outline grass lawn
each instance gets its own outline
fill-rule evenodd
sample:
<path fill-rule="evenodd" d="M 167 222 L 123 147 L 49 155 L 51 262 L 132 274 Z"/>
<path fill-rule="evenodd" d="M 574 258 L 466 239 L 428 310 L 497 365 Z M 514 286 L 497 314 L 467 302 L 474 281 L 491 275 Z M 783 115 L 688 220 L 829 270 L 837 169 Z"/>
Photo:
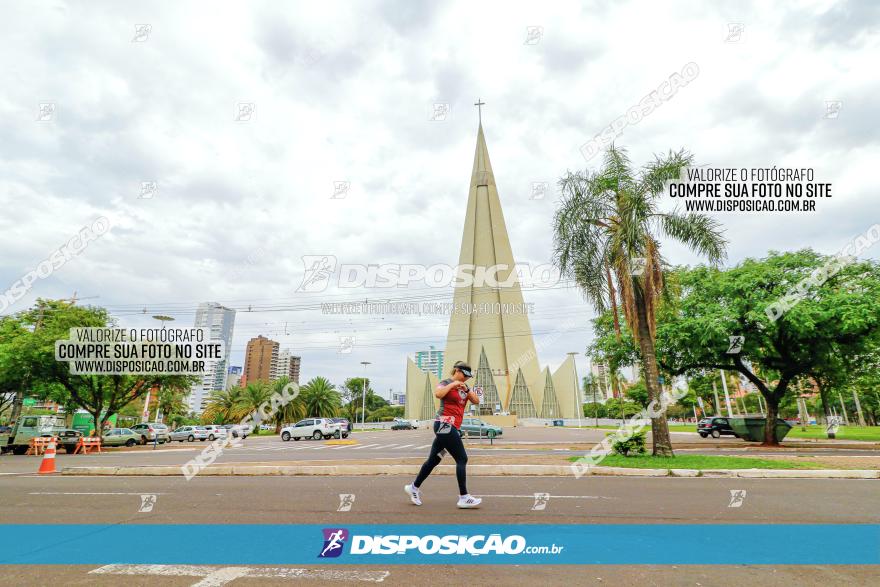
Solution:
<path fill-rule="evenodd" d="M 654 457 L 650 455 L 625 457 L 620 455 L 608 454 L 598 466 L 657 469 L 662 468 L 693 469 L 818 469 L 825 468 L 820 464 L 806 461 L 774 459 L 764 459 L 732 456 L 682 455 L 670 458 Z M 574 463 L 581 457 L 572 457 L 568 459 Z"/>
<path fill-rule="evenodd" d="M 841 440 L 852 440 L 880 442 L 880 426 L 859 427 L 855 426 L 841 426 L 837 432 L 836 439 Z M 785 438 L 790 439 L 802 438 L 807 439 L 828 439 L 824 426 L 810 425 L 805 432 L 798 426 L 793 427 Z M 669 432 L 696 432 L 696 424 L 669 424 Z M 598 429 L 616 430 L 619 426 L 601 425 Z M 597 428 L 594 426 L 585 426 L 585 428 Z M 732 438 L 727 435 L 721 438 Z"/>

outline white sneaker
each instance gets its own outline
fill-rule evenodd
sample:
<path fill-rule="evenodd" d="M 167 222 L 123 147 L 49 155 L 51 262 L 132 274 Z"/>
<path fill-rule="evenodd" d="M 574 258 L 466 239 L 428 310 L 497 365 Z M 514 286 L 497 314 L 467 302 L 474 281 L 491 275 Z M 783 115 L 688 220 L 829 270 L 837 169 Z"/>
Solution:
<path fill-rule="evenodd" d="M 465 509 L 476 508 L 480 505 L 482 500 L 479 498 L 474 497 L 468 494 L 469 495 L 460 496 L 457 505 L 458 508 Z"/>
<path fill-rule="evenodd" d="M 420 490 L 411 484 L 407 484 L 404 489 L 409 496 L 411 501 L 414 505 L 421 506 L 422 504 L 420 497 Z"/>

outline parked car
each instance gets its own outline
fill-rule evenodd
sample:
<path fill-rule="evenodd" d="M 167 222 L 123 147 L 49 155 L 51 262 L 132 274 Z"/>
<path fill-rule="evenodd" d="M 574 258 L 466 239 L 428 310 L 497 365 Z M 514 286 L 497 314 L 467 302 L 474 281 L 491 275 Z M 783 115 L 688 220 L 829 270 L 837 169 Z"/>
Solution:
<path fill-rule="evenodd" d="M 219 438 L 224 438 L 228 435 L 228 431 L 224 426 L 220 425 L 206 425 L 202 428 L 204 428 L 206 432 L 208 441 L 213 441 Z"/>
<path fill-rule="evenodd" d="M 463 436 L 476 436 L 494 438 L 503 434 L 503 429 L 499 426 L 489 424 L 477 418 L 463 418 L 460 430 Z"/>
<path fill-rule="evenodd" d="M 157 439 L 159 444 L 170 442 L 170 435 L 168 427 L 164 424 L 160 423 L 142 423 L 131 427 L 130 429 L 141 436 L 141 444 L 145 444 L 153 442 Z"/>
<path fill-rule="evenodd" d="M 204 441 L 208 437 L 207 432 L 205 429 L 199 426 L 183 426 L 178 428 L 170 433 L 170 439 L 173 441 L 177 441 L 182 442 L 187 441 L 192 442 L 196 440 Z"/>
<path fill-rule="evenodd" d="M 697 424 L 697 431 L 703 439 L 710 435 L 714 438 L 718 438 L 722 435 L 728 435 L 737 436 L 726 418 L 720 417 L 710 417 L 701 419 Z"/>
<path fill-rule="evenodd" d="M 396 420 L 392 425 L 390 429 L 393 430 L 411 430 L 416 429 L 411 422 L 404 420 Z"/>
<path fill-rule="evenodd" d="M 102 446 L 124 446 L 131 447 L 141 443 L 141 435 L 129 428 L 112 428 L 103 434 L 102 439 Z"/>
<path fill-rule="evenodd" d="M 292 438 L 297 441 L 303 438 L 312 438 L 316 440 L 342 437 L 341 424 L 328 418 L 308 418 L 298 422 L 293 425 L 289 425 L 282 428 L 281 437 L 283 441 L 288 441 Z"/>
<path fill-rule="evenodd" d="M 347 438 L 351 430 L 351 424 L 349 420 L 344 418 L 331 418 L 332 421 L 341 425 L 341 434 L 343 438 Z"/>
<path fill-rule="evenodd" d="M 234 439 L 239 437 L 246 438 L 252 431 L 252 427 L 244 425 L 234 424 L 226 424 L 221 427 L 227 430 L 227 433 L 231 433 Z"/>

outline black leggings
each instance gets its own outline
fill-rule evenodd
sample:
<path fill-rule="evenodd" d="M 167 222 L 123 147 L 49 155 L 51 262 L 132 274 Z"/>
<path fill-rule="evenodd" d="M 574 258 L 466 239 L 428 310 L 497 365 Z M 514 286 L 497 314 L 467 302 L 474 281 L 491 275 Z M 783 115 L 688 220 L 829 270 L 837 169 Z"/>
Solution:
<path fill-rule="evenodd" d="M 439 454 L 445 448 L 456 462 L 456 474 L 460 495 L 466 495 L 466 467 L 468 459 L 462 440 L 460 431 L 451 425 L 435 421 L 434 426 L 435 438 L 432 444 L 429 456 L 422 466 L 414 484 L 418 489 L 437 465 L 441 462 L 442 458 Z"/>

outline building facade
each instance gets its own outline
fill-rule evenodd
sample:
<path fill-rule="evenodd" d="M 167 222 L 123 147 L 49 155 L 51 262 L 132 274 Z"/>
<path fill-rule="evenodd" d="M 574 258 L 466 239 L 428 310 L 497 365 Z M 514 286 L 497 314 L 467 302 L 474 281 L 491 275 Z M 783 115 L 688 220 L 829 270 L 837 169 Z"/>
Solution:
<path fill-rule="evenodd" d="M 432 373 L 442 380 L 444 376 L 443 370 L 444 358 L 444 352 L 441 350 L 436 350 L 434 346 L 430 346 L 429 350 L 421 351 L 416 351 L 414 359 L 415 363 L 418 368 L 427 373 Z"/>
<path fill-rule="evenodd" d="M 194 327 L 210 329 L 210 340 L 215 341 L 220 341 L 224 343 L 224 358 L 210 363 L 200 382 L 192 386 L 189 394 L 188 401 L 190 411 L 199 414 L 204 410 L 208 398 L 213 391 L 220 391 L 226 389 L 228 373 L 227 369 L 231 348 L 235 317 L 235 310 L 223 306 L 214 302 L 206 302 L 199 305 L 196 312 Z"/>
<path fill-rule="evenodd" d="M 226 388 L 227 390 L 232 388 L 238 385 L 240 385 L 242 377 L 243 369 L 241 366 L 230 366 L 228 370 Z"/>
<path fill-rule="evenodd" d="M 272 380 L 276 380 L 282 377 L 287 376 L 290 380 L 298 385 L 300 383 L 299 379 L 300 375 L 301 357 L 291 354 L 290 350 L 286 349 L 279 352 L 276 366 Z"/>
<path fill-rule="evenodd" d="M 275 379 L 278 372 L 278 365 L 280 350 L 279 343 L 260 335 L 248 341 L 245 356 L 245 361 L 242 378 L 242 386 L 258 381 L 270 382 Z"/>

